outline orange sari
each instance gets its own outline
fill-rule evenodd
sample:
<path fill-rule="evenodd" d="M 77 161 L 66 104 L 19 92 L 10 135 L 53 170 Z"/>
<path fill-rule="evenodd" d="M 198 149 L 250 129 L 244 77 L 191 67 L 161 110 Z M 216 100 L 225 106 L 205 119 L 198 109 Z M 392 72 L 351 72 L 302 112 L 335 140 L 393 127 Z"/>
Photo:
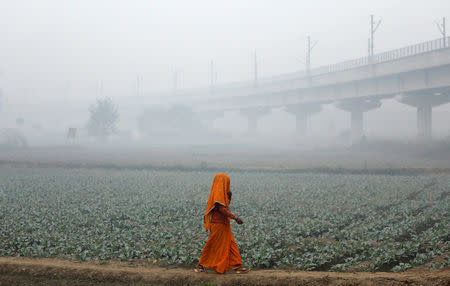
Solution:
<path fill-rule="evenodd" d="M 204 226 L 206 231 L 210 231 L 209 237 L 204 247 L 199 263 L 203 267 L 214 269 L 218 273 L 224 273 L 231 269 L 235 269 L 241 266 L 241 257 L 231 230 L 230 221 L 229 217 L 226 219 L 226 223 L 215 223 L 211 218 L 215 204 L 220 204 L 228 209 L 229 203 L 227 193 L 230 189 L 230 178 L 225 174 L 221 173 L 216 175 L 214 179 L 210 195 L 204 217 Z"/>

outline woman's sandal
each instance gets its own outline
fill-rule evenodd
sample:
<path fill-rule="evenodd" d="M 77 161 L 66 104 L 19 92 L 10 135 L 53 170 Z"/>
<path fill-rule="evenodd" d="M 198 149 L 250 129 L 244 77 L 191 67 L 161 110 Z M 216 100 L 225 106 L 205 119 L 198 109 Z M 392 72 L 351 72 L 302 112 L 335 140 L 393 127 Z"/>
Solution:
<path fill-rule="evenodd" d="M 250 271 L 251 270 L 250 268 L 240 267 L 235 269 L 234 269 L 237 274 L 246 273 Z"/>
<path fill-rule="evenodd" d="M 206 268 L 200 265 L 199 265 L 193 270 L 197 273 L 206 273 Z"/>

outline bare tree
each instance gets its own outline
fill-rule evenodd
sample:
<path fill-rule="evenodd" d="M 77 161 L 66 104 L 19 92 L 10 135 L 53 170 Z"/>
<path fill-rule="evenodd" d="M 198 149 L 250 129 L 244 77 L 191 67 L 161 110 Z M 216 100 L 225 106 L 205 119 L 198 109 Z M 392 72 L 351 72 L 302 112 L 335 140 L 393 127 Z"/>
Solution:
<path fill-rule="evenodd" d="M 90 116 L 87 127 L 88 129 L 88 133 L 90 136 L 94 136 L 105 139 L 108 136 L 116 132 L 116 124 L 119 118 L 118 108 L 115 106 L 110 98 L 106 98 L 104 99 L 97 99 L 97 102 L 89 108 Z"/>

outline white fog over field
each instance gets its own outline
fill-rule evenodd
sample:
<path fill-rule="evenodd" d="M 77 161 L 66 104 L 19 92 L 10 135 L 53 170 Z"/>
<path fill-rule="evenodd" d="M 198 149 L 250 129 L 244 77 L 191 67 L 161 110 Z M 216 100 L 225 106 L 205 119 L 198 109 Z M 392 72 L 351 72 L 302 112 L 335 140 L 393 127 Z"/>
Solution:
<path fill-rule="evenodd" d="M 352 78 L 346 69 L 329 75 L 332 83 L 322 83 L 329 74 L 315 72 L 321 67 L 363 57 L 369 62 L 377 57 L 370 56 L 371 14 L 375 28 L 372 42 L 375 55 L 429 41 L 440 41 L 445 17 L 449 18 L 450 2 L 445 0 L 413 1 L 388 0 L 372 1 L 349 0 L 341 1 L 206 1 L 111 1 L 5 0 L 0 3 L 0 153 L 17 155 L 24 160 L 37 149 L 44 147 L 150 149 L 163 146 L 179 151 L 180 146 L 217 146 L 207 154 L 216 154 L 224 145 L 232 155 L 248 149 L 268 148 L 272 154 L 282 151 L 302 152 L 325 150 L 330 156 L 355 150 L 384 153 L 387 148 L 405 150 L 404 158 L 424 153 L 427 147 L 435 152 L 432 159 L 446 160 L 450 153 L 450 82 L 441 75 L 448 67 L 448 45 L 445 39 L 443 47 L 420 50 L 406 56 L 398 52 L 393 59 L 372 65 L 378 74 L 367 80 L 375 82 L 377 93 L 363 90 L 364 83 Z M 440 101 L 431 107 L 431 115 L 421 123 L 418 107 L 399 100 L 403 96 L 420 96 L 439 97 Z M 342 102 L 355 99 L 376 100 L 375 106 L 363 111 L 360 121 L 352 121 L 351 112 L 340 107 Z M 384 66 L 407 64 L 428 55 L 437 60 L 429 68 L 416 65 L 412 69 L 382 75 Z M 299 113 L 291 112 L 290 107 L 315 103 L 306 113 L 305 121 L 299 121 Z M 390 89 L 381 80 L 391 75 L 403 88 L 383 93 L 379 90 Z M 112 108 L 102 115 L 93 115 L 102 103 Z M 311 72 L 305 97 L 300 83 Z M 419 79 L 407 80 L 408 73 L 421 74 Z M 322 95 L 325 88 L 335 90 L 329 95 Z M 364 71 L 356 70 L 354 77 L 364 76 Z M 294 78 L 293 73 L 303 74 L 290 81 L 279 78 Z M 328 155 L 322 155 L 320 162 L 325 162 Z M 308 61 L 308 36 L 311 44 Z M 347 92 L 356 90 L 356 97 Z M 254 118 L 247 112 L 257 112 Z M 449 167 L 442 163 L 435 163 L 441 167 Z"/>

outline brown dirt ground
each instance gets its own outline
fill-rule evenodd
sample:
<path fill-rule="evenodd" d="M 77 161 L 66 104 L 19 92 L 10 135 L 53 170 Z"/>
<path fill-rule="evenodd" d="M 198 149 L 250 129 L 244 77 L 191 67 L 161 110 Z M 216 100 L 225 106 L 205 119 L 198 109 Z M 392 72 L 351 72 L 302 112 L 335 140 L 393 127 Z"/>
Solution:
<path fill-rule="evenodd" d="M 109 262 L 105 263 L 93 262 L 76 262 L 53 259 L 42 259 L 11 257 L 0 257 L 0 286 L 11 285 L 347 285 L 437 285 L 450 286 L 450 268 L 439 270 L 413 270 L 402 273 L 388 273 L 382 272 L 370 273 L 360 272 L 356 273 L 316 272 L 276 270 L 254 270 L 245 274 L 230 273 L 221 275 L 211 272 L 206 274 L 196 273 L 191 268 L 163 267 L 154 265 L 134 264 L 119 262 Z"/>

